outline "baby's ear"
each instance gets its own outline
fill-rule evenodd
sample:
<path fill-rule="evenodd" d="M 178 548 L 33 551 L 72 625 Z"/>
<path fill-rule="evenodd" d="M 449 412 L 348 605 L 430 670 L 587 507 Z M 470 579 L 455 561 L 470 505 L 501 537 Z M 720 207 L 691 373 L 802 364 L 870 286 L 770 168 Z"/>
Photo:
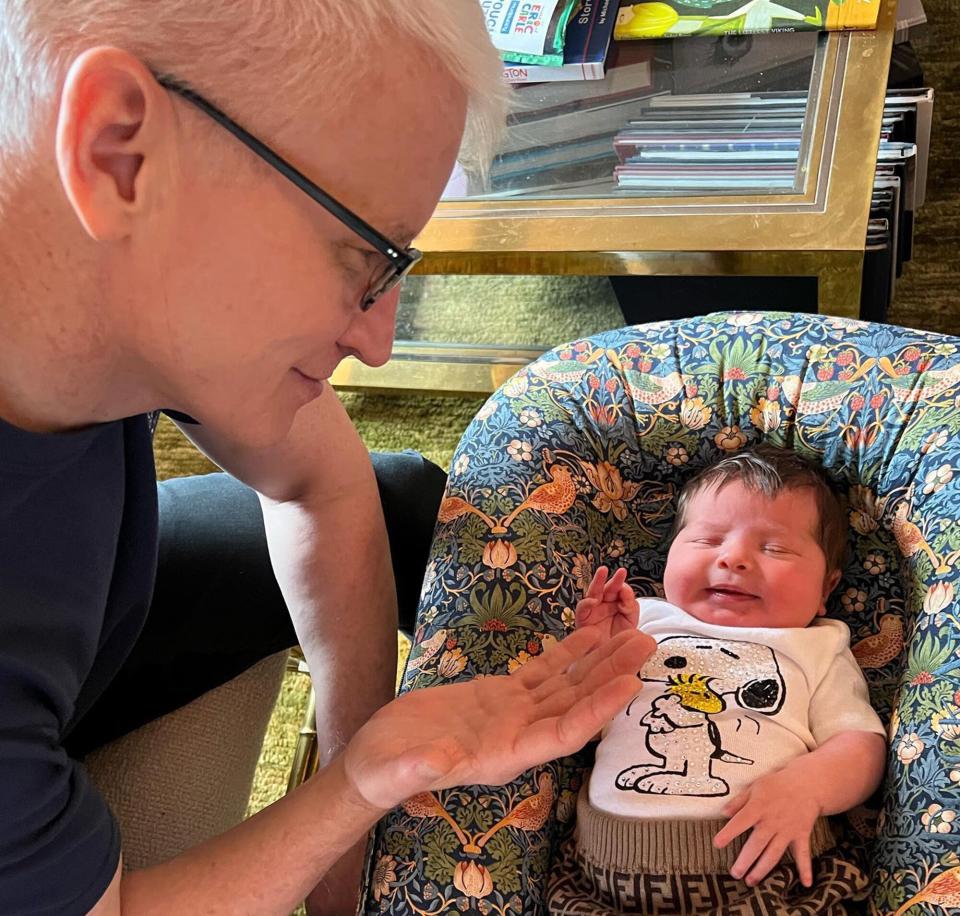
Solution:
<path fill-rule="evenodd" d="M 838 584 L 841 578 L 841 570 L 836 569 L 829 573 L 826 577 L 824 585 L 824 600 L 831 594 Z"/>
<path fill-rule="evenodd" d="M 826 615 L 826 600 L 836 587 L 840 580 L 842 572 L 838 569 L 829 573 L 824 580 L 822 598 L 820 606 L 817 612 L 818 617 Z"/>

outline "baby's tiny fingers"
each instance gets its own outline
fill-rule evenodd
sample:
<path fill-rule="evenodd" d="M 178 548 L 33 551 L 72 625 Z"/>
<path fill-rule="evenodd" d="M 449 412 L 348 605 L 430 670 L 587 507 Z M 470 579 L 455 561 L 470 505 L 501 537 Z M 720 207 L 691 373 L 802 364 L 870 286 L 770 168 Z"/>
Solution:
<path fill-rule="evenodd" d="M 598 599 L 594 598 L 584 598 L 577 604 L 576 611 L 576 619 L 575 621 L 578 626 L 587 623 L 596 607 L 599 603 Z"/>
<path fill-rule="evenodd" d="M 754 828 L 729 872 L 733 877 L 739 879 L 744 878 L 752 867 L 763 855 L 774 835 L 770 832 Z"/>
<path fill-rule="evenodd" d="M 741 810 L 749 800 L 750 796 L 749 791 L 745 791 L 735 796 L 724 805 L 722 812 L 724 816 L 731 817 Z"/>
<path fill-rule="evenodd" d="M 607 602 L 611 602 L 615 601 L 618 594 L 625 581 L 627 573 L 623 567 L 619 567 L 606 583 L 603 592 L 603 600 Z"/>
<path fill-rule="evenodd" d="M 801 882 L 804 887 L 811 887 L 813 883 L 812 864 L 812 860 L 809 839 L 809 835 L 793 841 L 791 844 L 791 849 L 799 877 Z"/>
<path fill-rule="evenodd" d="M 586 596 L 593 599 L 598 600 L 603 597 L 604 588 L 607 581 L 608 571 L 607 566 L 600 566 L 596 571 L 586 591 Z"/>
<path fill-rule="evenodd" d="M 713 843 L 716 848 L 723 848 L 727 845 L 734 839 L 749 829 L 752 825 L 751 821 L 745 818 L 735 817 L 730 819 L 727 823 L 714 837 Z"/>
<path fill-rule="evenodd" d="M 766 847 L 762 855 L 746 877 L 746 883 L 752 887 L 761 882 L 776 865 L 780 862 L 786 849 L 786 844 L 781 840 L 774 838 Z"/>

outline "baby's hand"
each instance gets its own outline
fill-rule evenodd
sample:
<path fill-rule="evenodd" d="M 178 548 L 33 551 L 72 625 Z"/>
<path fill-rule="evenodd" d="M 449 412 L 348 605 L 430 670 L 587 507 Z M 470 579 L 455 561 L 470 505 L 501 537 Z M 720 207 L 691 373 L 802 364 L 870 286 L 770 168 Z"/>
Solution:
<path fill-rule="evenodd" d="M 779 863 L 786 849 L 790 848 L 802 883 L 806 888 L 812 885 L 812 865 L 809 839 L 814 824 L 822 809 L 812 787 L 799 770 L 789 766 L 758 779 L 746 790 L 728 802 L 722 813 L 731 819 L 714 837 L 714 846 L 722 849 L 736 837 L 748 830 L 753 830 L 730 871 L 734 878 L 744 878 L 749 886 L 755 886 Z"/>
<path fill-rule="evenodd" d="M 620 568 L 608 579 L 608 570 L 606 566 L 599 566 L 587 590 L 585 597 L 578 602 L 576 609 L 576 625 L 578 629 L 586 627 L 599 627 L 602 634 L 608 637 L 628 629 L 636 629 L 639 619 L 639 606 L 633 590 L 626 582 L 626 569 Z"/>

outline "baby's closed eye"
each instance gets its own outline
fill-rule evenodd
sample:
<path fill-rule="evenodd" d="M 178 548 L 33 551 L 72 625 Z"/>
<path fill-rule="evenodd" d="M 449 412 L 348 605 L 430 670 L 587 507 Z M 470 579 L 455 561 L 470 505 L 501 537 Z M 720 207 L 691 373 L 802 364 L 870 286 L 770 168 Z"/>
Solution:
<path fill-rule="evenodd" d="M 789 555 L 793 555 L 795 552 L 785 545 L 777 544 L 766 544 L 762 546 L 764 551 L 771 554 Z"/>

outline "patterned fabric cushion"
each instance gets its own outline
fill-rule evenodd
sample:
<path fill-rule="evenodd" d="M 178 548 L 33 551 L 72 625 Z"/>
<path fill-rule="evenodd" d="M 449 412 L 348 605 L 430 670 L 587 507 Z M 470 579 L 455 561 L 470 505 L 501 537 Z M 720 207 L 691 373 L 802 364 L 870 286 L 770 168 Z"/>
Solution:
<path fill-rule="evenodd" d="M 639 594 L 658 595 L 677 492 L 687 478 L 724 453 L 764 439 L 814 456 L 828 468 L 849 499 L 850 552 L 843 580 L 833 596 L 829 613 L 847 622 L 876 708 L 889 725 L 888 773 L 881 797 L 837 820 L 842 843 L 872 868 L 874 913 L 906 912 L 914 903 L 960 906 L 960 660 L 956 570 L 960 562 L 960 487 L 960 338 L 824 316 L 775 313 L 725 313 L 617 330 L 556 348 L 518 374 L 489 399 L 466 431 L 454 459 L 423 589 L 414 646 L 403 681 L 403 690 L 513 670 L 573 627 L 573 607 L 599 563 L 624 565 Z M 573 819 L 575 797 L 591 752 L 577 756 L 546 764 L 502 788 L 473 786 L 417 796 L 383 820 L 372 841 L 363 909 L 367 913 L 416 914 L 452 912 L 539 914 L 552 858 Z"/>

